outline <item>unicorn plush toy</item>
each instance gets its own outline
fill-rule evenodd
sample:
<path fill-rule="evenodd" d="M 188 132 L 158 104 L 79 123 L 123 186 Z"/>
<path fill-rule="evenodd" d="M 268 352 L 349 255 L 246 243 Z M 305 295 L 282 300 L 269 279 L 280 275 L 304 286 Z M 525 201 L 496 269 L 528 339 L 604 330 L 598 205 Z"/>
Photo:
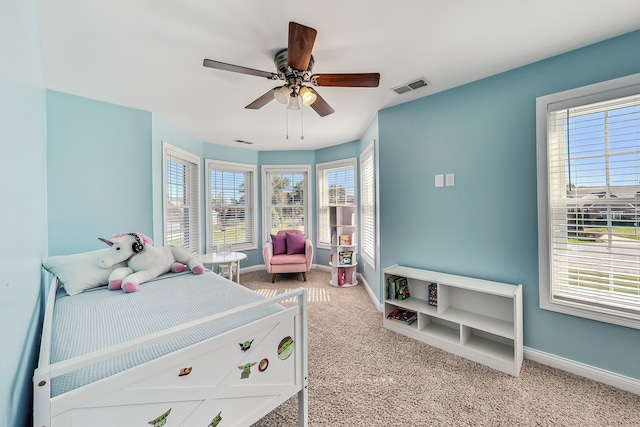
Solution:
<path fill-rule="evenodd" d="M 98 239 L 110 246 L 104 257 L 99 260 L 99 265 L 105 269 L 125 260 L 129 266 L 115 269 L 108 277 L 108 289 L 113 290 L 121 289 L 128 293 L 137 291 L 140 283 L 148 281 L 170 271 L 177 272 L 183 272 L 186 264 L 195 275 L 204 273 L 204 267 L 196 258 L 191 255 L 182 247 L 174 246 L 154 247 L 151 239 L 141 233 L 125 233 L 112 236 L 110 240 L 103 238 Z"/>

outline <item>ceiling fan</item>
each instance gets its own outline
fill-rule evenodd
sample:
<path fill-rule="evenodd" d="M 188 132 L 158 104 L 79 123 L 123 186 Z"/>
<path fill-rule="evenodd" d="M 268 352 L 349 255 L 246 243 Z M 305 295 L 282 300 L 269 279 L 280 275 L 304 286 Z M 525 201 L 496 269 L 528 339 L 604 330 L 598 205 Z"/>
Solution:
<path fill-rule="evenodd" d="M 258 70 L 208 59 L 204 59 L 203 64 L 206 67 L 262 77 L 272 80 L 283 80 L 286 84 L 273 88 L 244 108 L 251 109 L 259 109 L 274 99 L 281 103 L 286 104 L 288 109 L 296 110 L 300 109 L 300 102 L 306 106 L 310 106 L 322 117 L 329 115 L 335 111 L 318 93 L 312 86 L 341 87 L 377 87 L 379 83 L 380 73 L 332 74 L 312 74 L 314 59 L 312 55 L 312 50 L 317 33 L 315 29 L 293 22 L 289 22 L 288 47 L 277 52 L 274 58 L 276 73 Z"/>

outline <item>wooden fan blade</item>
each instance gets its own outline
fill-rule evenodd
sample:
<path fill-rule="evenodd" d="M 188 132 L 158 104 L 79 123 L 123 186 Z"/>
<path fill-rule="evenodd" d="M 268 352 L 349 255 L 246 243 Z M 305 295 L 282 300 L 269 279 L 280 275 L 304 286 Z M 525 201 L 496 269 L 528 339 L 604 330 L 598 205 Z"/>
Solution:
<path fill-rule="evenodd" d="M 270 102 L 275 99 L 274 94 L 275 90 L 279 88 L 279 86 L 268 91 L 264 94 L 245 107 L 247 109 L 257 109 L 261 108 Z"/>
<path fill-rule="evenodd" d="M 379 73 L 361 73 L 359 74 L 318 74 L 312 75 L 310 80 L 313 85 L 318 86 L 349 87 L 378 87 L 379 83 L 380 75 Z"/>
<path fill-rule="evenodd" d="M 312 87 L 308 89 L 314 92 L 316 96 L 316 100 L 310 105 L 316 112 L 319 116 L 323 117 L 333 113 L 335 111 Z"/>
<path fill-rule="evenodd" d="M 216 69 L 227 71 L 240 73 L 244 74 L 257 76 L 275 80 L 279 79 L 278 75 L 274 73 L 254 69 L 208 59 L 204 59 L 203 66 Z"/>
<path fill-rule="evenodd" d="M 287 56 L 288 65 L 296 70 L 305 71 L 307 70 L 311 56 L 313 47 L 317 33 L 315 29 L 293 22 L 289 22 L 289 32 Z"/>

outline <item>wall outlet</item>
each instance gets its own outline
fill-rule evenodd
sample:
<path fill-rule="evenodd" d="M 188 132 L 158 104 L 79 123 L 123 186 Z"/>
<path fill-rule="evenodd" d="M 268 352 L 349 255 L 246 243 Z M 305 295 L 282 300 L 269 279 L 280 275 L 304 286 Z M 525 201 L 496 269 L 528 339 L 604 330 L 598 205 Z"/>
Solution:
<path fill-rule="evenodd" d="M 446 174 L 446 186 L 454 186 L 455 184 L 455 179 L 454 174 Z"/>

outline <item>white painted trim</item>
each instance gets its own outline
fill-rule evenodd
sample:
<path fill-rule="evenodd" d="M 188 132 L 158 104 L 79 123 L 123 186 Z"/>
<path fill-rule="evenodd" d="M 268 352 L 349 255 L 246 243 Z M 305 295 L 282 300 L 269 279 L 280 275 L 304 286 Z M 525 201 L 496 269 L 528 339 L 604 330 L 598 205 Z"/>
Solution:
<path fill-rule="evenodd" d="M 359 283 L 362 283 L 366 290 L 372 302 L 378 311 L 381 312 L 383 311 L 384 305 L 379 302 L 376 296 L 362 274 L 359 273 L 357 274 Z"/>
<path fill-rule="evenodd" d="M 524 346 L 524 358 L 535 362 L 577 375 L 594 381 L 612 386 L 635 394 L 640 395 L 640 380 L 588 365 L 558 356 L 554 355 L 530 348 Z"/>
<path fill-rule="evenodd" d="M 245 273 L 257 271 L 266 271 L 266 266 L 263 264 L 258 264 L 256 265 L 245 267 L 240 268 L 240 272 L 244 274 Z M 326 271 L 330 271 L 330 267 L 322 265 L 311 264 L 311 268 L 312 270 L 316 269 Z"/>

